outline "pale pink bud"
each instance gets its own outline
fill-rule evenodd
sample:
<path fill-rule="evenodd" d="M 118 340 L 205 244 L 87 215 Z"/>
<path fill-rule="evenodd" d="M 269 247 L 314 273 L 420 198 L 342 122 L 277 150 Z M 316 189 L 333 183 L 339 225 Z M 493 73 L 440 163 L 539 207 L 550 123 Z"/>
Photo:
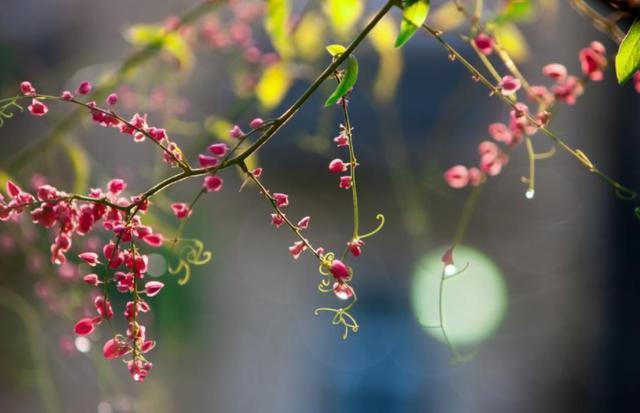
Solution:
<path fill-rule="evenodd" d="M 245 135 L 244 133 L 239 126 L 240 125 L 234 125 L 230 131 L 230 137 L 238 139 L 243 137 Z"/>
<path fill-rule="evenodd" d="M 469 172 L 467 167 L 460 165 L 456 165 L 447 170 L 444 175 L 445 180 L 450 187 L 458 189 L 464 187 L 468 184 L 469 180 Z"/>
<path fill-rule="evenodd" d="M 29 81 L 23 81 L 20 85 L 20 89 L 21 93 L 25 96 L 33 96 L 36 94 L 36 90 L 33 86 Z"/>
<path fill-rule="evenodd" d="M 109 106 L 113 106 L 117 104 L 118 100 L 118 96 L 116 93 L 112 93 L 106 98 L 106 102 Z"/>
<path fill-rule="evenodd" d="M 300 220 L 297 224 L 297 227 L 302 230 L 307 229 L 309 225 L 310 221 L 310 217 L 308 216 L 306 216 Z"/>
<path fill-rule="evenodd" d="M 276 228 L 278 228 L 285 222 L 284 219 L 283 215 L 275 213 L 273 213 L 271 214 L 272 220 L 272 225 Z"/>
<path fill-rule="evenodd" d="M 202 168 L 211 168 L 216 167 L 219 161 L 216 157 L 200 154 L 198 158 L 199 163 Z"/>
<path fill-rule="evenodd" d="M 348 146 L 348 136 L 347 138 L 346 134 L 342 133 L 334 138 L 334 142 L 336 143 L 337 147 L 341 147 Z"/>
<path fill-rule="evenodd" d="M 482 172 L 477 168 L 473 167 L 468 169 L 469 182 L 472 186 L 476 186 L 480 185 L 483 181 L 484 180 L 484 176 Z"/>
<path fill-rule="evenodd" d="M 486 154 L 481 157 L 480 165 L 480 169 L 484 172 L 490 176 L 498 175 L 501 171 L 503 165 L 499 157 L 494 154 Z"/>
<path fill-rule="evenodd" d="M 182 219 L 187 217 L 191 215 L 191 211 L 189 205 L 185 203 L 172 203 L 171 205 L 171 209 L 172 209 L 177 218 Z"/>
<path fill-rule="evenodd" d="M 99 278 L 97 274 L 91 273 L 92 274 L 88 274 L 83 277 L 84 282 L 85 282 L 90 285 L 96 286 L 100 283 Z"/>
<path fill-rule="evenodd" d="M 90 266 L 96 266 L 96 265 L 101 262 L 98 260 L 98 254 L 97 254 L 93 252 L 85 252 L 78 255 L 78 257 L 84 261 Z"/>
<path fill-rule="evenodd" d="M 283 193 L 275 193 L 273 194 L 273 198 L 275 201 L 277 206 L 280 207 L 284 207 L 288 205 L 289 205 L 288 195 Z"/>
<path fill-rule="evenodd" d="M 118 195 L 124 190 L 126 189 L 127 185 L 125 181 L 121 179 L 112 179 L 112 180 L 108 182 L 107 187 L 110 193 L 117 196 Z"/>
<path fill-rule="evenodd" d="M 483 141 L 479 144 L 478 149 L 479 155 L 492 154 L 495 156 L 499 153 L 499 149 L 497 145 L 495 143 L 488 141 Z"/>
<path fill-rule="evenodd" d="M 160 247 L 162 246 L 164 242 L 164 238 L 162 234 L 154 233 L 156 234 L 149 234 L 144 236 L 143 239 L 147 244 L 153 247 Z"/>
<path fill-rule="evenodd" d="M 554 63 L 553 64 L 549 64 L 543 67 L 542 72 L 545 76 L 547 76 L 556 81 L 561 81 L 565 79 L 568 73 L 566 68 L 563 64 Z"/>
<path fill-rule="evenodd" d="M 332 160 L 329 165 L 329 169 L 330 171 L 335 173 L 339 173 L 347 171 L 348 167 L 349 164 L 345 163 L 340 159 L 335 158 L 337 159 Z"/>
<path fill-rule="evenodd" d="M 344 300 L 346 300 L 352 297 L 353 295 L 353 288 L 348 285 L 344 283 L 335 282 L 333 285 L 333 291 L 337 298 Z"/>
<path fill-rule="evenodd" d="M 289 251 L 294 259 L 298 259 L 302 252 L 307 249 L 305 243 L 301 241 L 296 241 L 293 246 L 289 247 Z"/>
<path fill-rule="evenodd" d="M 259 118 L 254 118 L 256 119 L 251 120 L 250 124 L 249 124 L 252 129 L 255 129 L 261 127 L 264 123 L 263 119 Z"/>
<path fill-rule="evenodd" d="M 152 297 L 158 294 L 160 291 L 164 286 L 165 285 L 161 282 L 157 281 L 150 281 L 145 284 L 145 292 L 148 297 Z"/>
<path fill-rule="evenodd" d="M 203 186 L 206 190 L 208 192 L 216 192 L 222 189 L 223 183 L 223 179 L 215 175 L 209 175 L 204 178 Z"/>
<path fill-rule="evenodd" d="M 516 92 L 522 86 L 519 80 L 510 75 L 505 75 L 498 84 L 498 87 L 503 95 L 510 95 Z"/>
<path fill-rule="evenodd" d="M 62 100 L 68 101 L 73 99 L 73 94 L 69 91 L 63 91 L 63 92 L 61 95 Z"/>
<path fill-rule="evenodd" d="M 504 144 L 511 144 L 513 140 L 513 136 L 511 131 L 505 124 L 501 123 L 493 123 L 489 125 L 489 133 L 495 141 L 506 143 Z"/>

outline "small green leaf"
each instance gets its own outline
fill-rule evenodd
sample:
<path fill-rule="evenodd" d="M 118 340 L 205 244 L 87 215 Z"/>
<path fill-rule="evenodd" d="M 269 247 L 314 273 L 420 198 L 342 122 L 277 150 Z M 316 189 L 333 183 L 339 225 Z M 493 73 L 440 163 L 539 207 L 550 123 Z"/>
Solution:
<path fill-rule="evenodd" d="M 335 57 L 336 56 L 343 53 L 346 49 L 345 47 L 339 44 L 333 44 L 327 46 L 326 49 L 331 55 Z"/>
<path fill-rule="evenodd" d="M 534 2 L 530 0 L 515 0 L 506 4 L 500 11 L 494 19 L 494 23 L 499 24 L 531 20 L 535 16 L 536 10 Z"/>
<path fill-rule="evenodd" d="M 396 37 L 395 47 L 401 47 L 410 39 L 426 20 L 428 13 L 430 4 L 430 0 L 410 0 L 412 1 L 407 1 L 403 13 L 403 18 L 401 22 L 400 32 L 397 38 Z"/>
<path fill-rule="evenodd" d="M 290 40 L 289 26 L 290 22 L 291 6 L 290 0 L 267 0 L 264 22 L 266 31 L 268 34 L 274 47 L 280 56 L 285 59 L 292 57 L 294 53 L 293 46 Z"/>
<path fill-rule="evenodd" d="M 342 97 L 348 93 L 351 88 L 355 85 L 358 75 L 359 68 L 357 60 L 353 55 L 348 56 L 347 65 L 341 80 L 339 84 L 330 97 L 325 101 L 325 107 L 330 106 L 334 104 Z"/>
<path fill-rule="evenodd" d="M 636 18 L 634 22 L 621 43 L 615 60 L 616 72 L 619 84 L 624 84 L 634 73 L 640 69 L 640 19 Z"/>

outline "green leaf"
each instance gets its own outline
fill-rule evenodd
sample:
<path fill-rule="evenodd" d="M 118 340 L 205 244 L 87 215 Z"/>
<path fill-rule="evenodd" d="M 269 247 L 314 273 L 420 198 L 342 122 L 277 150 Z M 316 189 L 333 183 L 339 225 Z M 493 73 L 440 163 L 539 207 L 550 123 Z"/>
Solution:
<path fill-rule="evenodd" d="M 338 55 L 343 53 L 346 49 L 345 47 L 339 44 L 334 44 L 326 46 L 326 50 L 334 57 Z"/>
<path fill-rule="evenodd" d="M 347 66 L 345 70 L 341 80 L 339 84 L 330 97 L 325 101 L 325 107 L 330 106 L 334 104 L 342 97 L 348 93 L 351 88 L 355 85 L 358 75 L 359 68 L 357 59 L 354 56 L 350 55 L 347 60 Z"/>
<path fill-rule="evenodd" d="M 495 24 L 502 24 L 511 22 L 515 22 L 531 20 L 535 15 L 536 10 L 534 2 L 530 0 L 513 0 L 505 5 L 494 19 Z"/>
<path fill-rule="evenodd" d="M 615 60 L 616 73 L 619 84 L 624 84 L 634 73 L 640 69 L 640 19 L 636 18 L 634 22 L 621 43 Z"/>
<path fill-rule="evenodd" d="M 282 58 L 287 59 L 293 56 L 294 52 L 289 36 L 289 23 L 291 11 L 291 5 L 289 0 L 267 0 L 266 11 L 264 20 L 265 28 L 269 36 L 274 47 Z"/>
<path fill-rule="evenodd" d="M 396 39 L 395 46 L 397 48 L 402 46 L 410 39 L 426 20 L 428 13 L 430 4 L 430 0 L 412 0 L 407 2 L 403 11 L 403 18 L 401 22 L 400 33 Z"/>

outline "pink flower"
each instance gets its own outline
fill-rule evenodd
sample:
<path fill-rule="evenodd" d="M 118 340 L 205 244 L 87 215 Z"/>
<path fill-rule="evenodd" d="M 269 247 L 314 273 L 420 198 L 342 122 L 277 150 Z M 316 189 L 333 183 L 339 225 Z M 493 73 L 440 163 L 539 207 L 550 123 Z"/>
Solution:
<path fill-rule="evenodd" d="M 69 91 L 63 91 L 63 92 L 61 95 L 61 99 L 67 101 L 72 100 L 73 98 L 73 96 L 71 92 Z"/>
<path fill-rule="evenodd" d="M 199 165 L 203 168 L 212 168 L 218 165 L 219 160 L 215 157 L 201 154 L 198 157 Z"/>
<path fill-rule="evenodd" d="M 245 134 L 238 125 L 234 125 L 230 131 L 230 137 L 238 139 L 243 137 Z"/>
<path fill-rule="evenodd" d="M 160 291 L 164 286 L 165 285 L 161 282 L 157 281 L 150 281 L 145 284 L 145 292 L 148 297 L 152 297 L 158 294 Z"/>
<path fill-rule="evenodd" d="M 464 187 L 468 184 L 469 180 L 469 173 L 468 169 L 464 166 L 460 165 L 456 165 L 447 170 L 444 175 L 445 180 L 450 187 L 458 189 Z"/>
<path fill-rule="evenodd" d="M 47 106 L 43 103 L 40 101 L 36 99 L 32 99 L 32 103 L 28 107 L 29 112 L 37 116 L 44 116 L 49 110 Z"/>
<path fill-rule="evenodd" d="M 497 145 L 494 143 L 490 141 L 483 141 L 479 144 L 478 149 L 478 151 L 481 156 L 489 153 L 490 154 L 496 155 L 499 153 L 499 149 Z"/>
<path fill-rule="evenodd" d="M 214 144 L 209 146 L 208 148 L 209 152 L 210 152 L 215 155 L 221 157 L 225 156 L 228 150 L 228 146 L 224 143 L 217 143 L 219 144 Z"/>
<path fill-rule="evenodd" d="M 590 80 L 595 81 L 599 81 L 603 79 L 603 74 L 602 70 L 607 66 L 607 59 L 605 55 L 605 47 L 599 42 L 593 41 L 588 48 L 581 49 L 579 53 L 579 58 L 581 65 L 582 72 L 589 77 Z"/>
<path fill-rule="evenodd" d="M 501 171 L 503 165 L 499 157 L 496 154 L 488 153 L 481 157 L 480 165 L 480 169 L 484 172 L 488 174 L 489 176 L 493 176 L 498 175 Z"/>
<path fill-rule="evenodd" d="M 154 234 L 149 234 L 144 236 L 143 239 L 147 244 L 153 247 L 160 247 L 162 246 L 164 242 L 164 238 L 162 234 L 156 233 Z"/>
<path fill-rule="evenodd" d="M 83 81 L 78 88 L 78 93 L 82 95 L 86 95 L 90 93 L 92 89 L 92 85 L 91 83 L 87 81 Z"/>
<path fill-rule="evenodd" d="M 191 211 L 189 207 L 190 206 L 185 203 L 173 203 L 171 204 L 171 208 L 178 219 L 183 219 L 191 215 Z"/>
<path fill-rule="evenodd" d="M 498 84 L 498 88 L 500 89 L 502 94 L 506 96 L 514 93 L 521 88 L 521 84 L 519 80 L 510 75 L 505 75 L 502 79 Z"/>
<path fill-rule="evenodd" d="M 574 105 L 577 99 L 583 92 L 583 88 L 582 84 L 578 78 L 574 76 L 568 76 L 564 81 L 553 86 L 551 91 L 553 92 L 556 98 L 570 105 Z"/>
<path fill-rule="evenodd" d="M 274 201 L 275 201 L 277 206 L 280 207 L 284 207 L 289 205 L 288 195 L 283 193 L 274 193 L 273 196 Z"/>
<path fill-rule="evenodd" d="M 221 178 L 216 175 L 209 175 L 204 178 L 204 182 L 203 185 L 207 192 L 216 192 L 222 189 L 223 183 L 223 182 L 222 178 Z"/>
<path fill-rule="evenodd" d="M 310 221 L 310 217 L 308 216 L 306 216 L 302 218 L 297 224 L 298 229 L 303 230 L 307 229 L 309 225 Z"/>
<path fill-rule="evenodd" d="M 106 342 L 103 347 L 103 355 L 105 359 L 109 360 L 113 359 L 118 358 L 132 351 L 132 350 L 126 341 L 119 339 L 111 339 Z"/>
<path fill-rule="evenodd" d="M 329 270 L 334 277 L 338 280 L 343 280 L 349 278 L 351 273 L 349 268 L 341 261 L 335 258 L 331 264 Z"/>
<path fill-rule="evenodd" d="M 106 102 L 109 106 L 113 106 L 117 104 L 118 100 L 118 96 L 116 93 L 112 93 L 106 98 Z"/>
<path fill-rule="evenodd" d="M 298 259 L 302 252 L 307 249 L 307 247 L 303 241 L 298 241 L 294 243 L 294 245 L 289 247 L 289 251 L 294 259 Z"/>
<path fill-rule="evenodd" d="M 347 244 L 348 248 L 351 253 L 354 257 L 360 256 L 362 252 L 362 248 L 361 248 L 364 244 L 365 243 L 361 240 L 359 239 L 355 239 L 348 243 Z"/>
<path fill-rule="evenodd" d="M 492 37 L 484 33 L 478 33 L 474 39 L 473 38 L 473 43 L 480 52 L 485 55 L 490 55 L 493 51 L 494 41 Z"/>
<path fill-rule="evenodd" d="M 634 85 L 635 89 L 639 94 L 640 92 L 640 71 L 637 71 L 634 76 Z"/>
<path fill-rule="evenodd" d="M 20 85 L 20 89 L 21 93 L 25 96 L 35 96 L 36 92 L 36 90 L 33 86 L 29 81 L 23 81 Z"/>
<path fill-rule="evenodd" d="M 111 305 L 109 301 L 102 296 L 95 297 L 94 303 L 96 310 L 101 317 L 108 320 L 112 318 L 114 313 Z"/>
<path fill-rule="evenodd" d="M 252 172 L 251 170 L 251 175 L 257 178 L 258 178 L 262 175 L 263 169 L 264 168 L 257 167 L 259 168 L 255 168 Z"/>
<path fill-rule="evenodd" d="M 555 81 L 562 81 L 566 78 L 568 73 L 566 68 L 563 64 L 554 63 L 553 64 L 549 64 L 543 67 L 542 72 L 544 75 L 549 77 Z"/>
<path fill-rule="evenodd" d="M 348 175 L 344 176 L 341 176 L 339 182 L 339 187 L 343 189 L 347 189 L 351 188 L 352 184 L 352 177 Z"/>
<path fill-rule="evenodd" d="M 112 179 L 112 180 L 108 182 L 107 187 L 110 193 L 116 196 L 120 194 L 123 190 L 125 190 L 127 186 L 126 182 L 121 179 Z"/>
<path fill-rule="evenodd" d="M 261 127 L 264 123 L 263 119 L 259 118 L 254 118 L 256 119 L 251 120 L 250 124 L 249 124 L 252 129 L 255 129 Z"/>
<path fill-rule="evenodd" d="M 336 158 L 330 162 L 329 167 L 328 167 L 330 171 L 335 173 L 339 173 L 347 171 L 349 163 L 345 163 L 340 159 Z"/>
<path fill-rule="evenodd" d="M 275 228 L 279 228 L 285 221 L 284 220 L 284 216 L 280 214 L 274 213 L 271 214 L 272 220 L 272 224 Z"/>
<path fill-rule="evenodd" d="M 352 287 L 351 287 L 345 283 L 334 282 L 333 287 L 333 291 L 337 298 L 344 300 L 346 300 L 352 297 L 353 295 L 353 291 Z"/>
<path fill-rule="evenodd" d="M 334 140 L 334 141 L 337 145 L 337 147 L 340 147 L 349 146 L 347 134 L 341 133 L 341 134 L 335 137 Z"/>
<path fill-rule="evenodd" d="M 85 319 L 81 319 L 74 325 L 74 330 L 77 335 L 86 335 L 91 334 L 94 330 L 95 329 L 94 322 L 92 319 L 88 318 L 83 318 Z"/>
<path fill-rule="evenodd" d="M 493 123 L 489 125 L 489 133 L 493 139 L 499 142 L 502 142 L 509 145 L 513 142 L 513 136 L 511 132 L 507 126 L 502 123 Z"/>
<path fill-rule="evenodd" d="M 477 167 L 473 167 L 468 169 L 469 184 L 473 186 L 477 186 L 481 184 L 484 180 L 484 175 Z"/>
<path fill-rule="evenodd" d="M 97 254 L 93 252 L 85 252 L 78 255 L 78 257 L 84 261 L 90 266 L 96 266 L 96 265 L 101 262 L 98 260 L 98 254 Z"/>

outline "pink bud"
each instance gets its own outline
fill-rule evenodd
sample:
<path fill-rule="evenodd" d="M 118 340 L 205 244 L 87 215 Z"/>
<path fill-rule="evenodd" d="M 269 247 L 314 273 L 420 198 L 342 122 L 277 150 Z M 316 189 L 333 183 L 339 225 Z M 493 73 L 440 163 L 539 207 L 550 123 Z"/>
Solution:
<path fill-rule="evenodd" d="M 254 178 L 259 178 L 262 174 L 263 170 L 264 169 L 259 167 L 257 168 L 256 168 L 252 171 L 251 172 L 252 176 L 256 177 Z"/>
<path fill-rule="evenodd" d="M 191 211 L 189 207 L 190 206 L 185 203 L 174 203 L 170 205 L 172 209 L 177 218 L 182 219 L 187 217 L 191 215 Z"/>
<path fill-rule="evenodd" d="M 283 215 L 275 213 L 273 213 L 271 214 L 272 220 L 272 225 L 276 228 L 278 228 L 285 222 L 284 219 Z"/>
<path fill-rule="evenodd" d="M 215 175 L 209 175 L 204 178 L 204 182 L 203 185 L 207 192 L 216 192 L 222 189 L 223 183 L 223 179 Z"/>
<path fill-rule="evenodd" d="M 20 85 L 20 89 L 21 93 L 25 96 L 33 96 L 36 94 L 36 90 L 31 83 L 27 81 L 23 81 Z"/>
<path fill-rule="evenodd" d="M 500 88 L 502 94 L 506 96 L 515 93 L 522 86 L 519 80 L 510 75 L 505 75 L 502 79 L 498 84 L 498 88 Z"/>
<path fill-rule="evenodd" d="M 132 350 L 127 343 L 123 340 L 110 339 L 104 344 L 103 349 L 103 356 L 108 360 L 118 358 L 130 352 Z"/>
<path fill-rule="evenodd" d="M 83 277 L 84 282 L 85 282 L 90 285 L 96 286 L 100 283 L 99 278 L 97 274 L 91 273 L 92 274 L 88 274 Z"/>
<path fill-rule="evenodd" d="M 469 182 L 472 186 L 476 186 L 480 185 L 483 181 L 484 179 L 484 175 L 478 168 L 474 167 L 468 169 Z"/>
<path fill-rule="evenodd" d="M 156 234 L 149 234 L 144 236 L 143 239 L 147 244 L 153 247 L 160 247 L 162 246 L 164 242 L 164 238 L 162 234 L 154 233 Z"/>
<path fill-rule="evenodd" d="M 225 156 L 228 150 L 228 146 L 224 143 L 217 143 L 219 144 L 214 144 L 209 146 L 208 148 L 209 152 L 210 152 L 215 155 L 221 157 Z"/>
<path fill-rule="evenodd" d="M 351 176 L 347 175 L 345 176 L 341 176 L 340 179 L 339 183 L 339 187 L 343 189 L 347 189 L 351 188 L 352 184 L 352 180 Z"/>
<path fill-rule="evenodd" d="M 334 138 L 334 142 L 336 143 L 337 147 L 341 147 L 348 146 L 348 138 L 346 134 L 343 133 Z"/>
<path fill-rule="evenodd" d="M 353 291 L 352 287 L 351 287 L 345 283 L 334 282 L 333 287 L 333 291 L 336 296 L 340 299 L 344 300 L 348 299 L 353 296 Z"/>
<path fill-rule="evenodd" d="M 78 255 L 79 258 L 83 260 L 90 266 L 96 266 L 96 265 L 101 262 L 98 260 L 98 256 L 96 253 L 92 252 L 86 252 Z"/>
<path fill-rule="evenodd" d="M 342 261 L 335 259 L 330 266 L 329 270 L 334 277 L 338 280 L 342 280 L 347 279 L 350 275 L 350 270 Z"/>
<path fill-rule="evenodd" d="M 73 99 L 73 96 L 71 92 L 69 91 L 63 91 L 63 93 L 61 95 L 62 100 L 68 101 Z"/>
<path fill-rule="evenodd" d="M 348 243 L 347 244 L 348 248 L 351 253 L 354 257 L 360 256 L 362 252 L 362 248 L 361 248 L 364 244 L 365 243 L 361 240 L 359 239 L 355 239 Z"/>
<path fill-rule="evenodd" d="M 112 179 L 112 180 L 108 182 L 107 187 L 110 193 L 117 196 L 118 195 L 124 190 L 127 186 L 126 182 L 121 179 Z"/>
<path fill-rule="evenodd" d="M 234 125 L 230 131 L 230 137 L 238 139 L 243 137 L 245 134 L 238 125 Z"/>
<path fill-rule="evenodd" d="M 78 93 L 82 95 L 86 95 L 90 93 L 92 88 L 92 84 L 91 83 L 87 81 L 83 81 L 78 88 Z"/>
<path fill-rule="evenodd" d="M 21 194 L 22 190 L 19 186 L 12 182 L 13 181 L 8 180 L 6 184 L 6 190 L 10 197 L 14 198 Z"/>
<path fill-rule="evenodd" d="M 202 168 L 212 168 L 216 166 L 217 166 L 218 162 L 219 162 L 217 158 L 211 156 L 200 154 L 198 157 L 199 163 Z"/>
<path fill-rule="evenodd" d="M 280 207 L 284 207 L 288 205 L 289 205 L 288 195 L 283 193 L 275 193 L 273 194 L 273 198 L 275 201 L 277 206 Z"/>
<path fill-rule="evenodd" d="M 501 171 L 502 167 L 502 163 L 499 158 L 499 157 L 494 154 L 488 154 L 482 155 L 480 163 L 480 169 L 484 172 L 488 174 L 489 176 L 493 176 L 498 175 Z"/>
<path fill-rule="evenodd" d="M 307 249 L 307 247 L 304 242 L 300 241 L 296 241 L 293 246 L 289 247 L 289 251 L 292 255 L 294 259 L 298 259 L 302 252 Z"/>
<path fill-rule="evenodd" d="M 491 154 L 496 155 L 499 153 L 499 149 L 497 145 L 494 143 L 490 141 L 483 141 L 479 144 L 478 149 L 478 151 L 480 155 Z"/>
<path fill-rule="evenodd" d="M 640 71 L 637 71 L 634 76 L 634 85 L 635 89 L 639 94 L 640 92 Z"/>
<path fill-rule="evenodd" d="M 86 335 L 91 334 L 94 330 L 95 329 L 93 320 L 89 318 L 85 318 L 80 320 L 75 324 L 74 330 L 77 335 Z"/>
<path fill-rule="evenodd" d="M 513 136 L 511 132 L 507 126 L 501 123 L 494 123 L 489 125 L 489 133 L 493 139 L 499 142 L 503 142 L 506 144 L 511 144 L 513 140 Z"/>
<path fill-rule="evenodd" d="M 484 33 L 478 33 L 473 40 L 473 42 L 476 47 L 481 53 L 485 55 L 489 55 L 493 52 L 494 42 L 492 37 Z"/>
<path fill-rule="evenodd" d="M 335 173 L 339 173 L 347 171 L 348 168 L 348 164 L 343 162 L 341 159 L 335 159 L 331 161 L 329 165 L 329 169 L 330 171 Z"/>
<path fill-rule="evenodd" d="M 464 187 L 468 184 L 469 178 L 468 169 L 464 166 L 460 165 L 456 165 L 447 170 L 444 175 L 445 180 L 450 187 L 458 189 Z"/>
<path fill-rule="evenodd" d="M 263 119 L 259 118 L 254 118 L 256 119 L 251 120 L 250 124 L 249 124 L 252 129 L 255 129 L 261 127 L 264 123 Z"/>
<path fill-rule="evenodd" d="M 306 216 L 300 220 L 297 224 L 297 227 L 302 230 L 307 229 L 309 225 L 310 221 L 310 217 L 308 216 Z"/>
<path fill-rule="evenodd" d="M 47 106 L 43 103 L 40 101 L 36 99 L 32 99 L 32 103 L 28 107 L 29 112 L 37 116 L 44 116 L 49 110 Z"/>
<path fill-rule="evenodd" d="M 112 93 L 107 97 L 106 102 L 109 106 L 113 106 L 117 104 L 118 100 L 118 96 L 116 93 Z"/>
<path fill-rule="evenodd" d="M 145 292 L 148 297 L 152 297 L 158 294 L 160 291 L 164 286 L 165 285 L 161 282 L 157 281 L 150 281 L 145 284 Z"/>

